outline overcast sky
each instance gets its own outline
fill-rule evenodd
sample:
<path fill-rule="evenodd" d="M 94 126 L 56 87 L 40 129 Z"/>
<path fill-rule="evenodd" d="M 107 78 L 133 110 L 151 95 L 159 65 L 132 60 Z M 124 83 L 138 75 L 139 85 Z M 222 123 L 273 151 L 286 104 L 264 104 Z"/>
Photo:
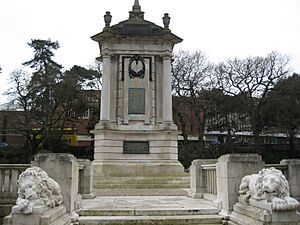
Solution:
<path fill-rule="evenodd" d="M 177 0 L 140 0 L 140 4 L 145 14 L 145 19 L 162 26 L 162 15 L 167 12 L 171 15 L 170 29 L 176 35 L 183 38 L 183 42 L 177 45 L 174 49 L 195 50 L 202 50 L 212 62 L 218 62 L 232 57 L 263 56 L 274 50 L 291 57 L 291 66 L 295 72 L 300 73 L 300 0 L 187 0 L 183 1 Z M 0 76 L 0 95 L 7 89 L 7 81 L 9 73 L 20 67 L 23 62 L 32 59 L 33 51 L 27 44 L 32 39 L 49 39 L 59 42 L 61 46 L 54 59 L 68 69 L 74 65 L 86 66 L 92 63 L 99 54 L 98 44 L 89 37 L 102 31 L 104 25 L 103 16 L 107 10 L 112 13 L 112 25 L 128 18 L 128 13 L 132 7 L 134 0 L 21 0 L 0 0 L 0 65 L 3 70 Z M 4 97 L 0 96 L 0 104 L 5 101 Z"/>

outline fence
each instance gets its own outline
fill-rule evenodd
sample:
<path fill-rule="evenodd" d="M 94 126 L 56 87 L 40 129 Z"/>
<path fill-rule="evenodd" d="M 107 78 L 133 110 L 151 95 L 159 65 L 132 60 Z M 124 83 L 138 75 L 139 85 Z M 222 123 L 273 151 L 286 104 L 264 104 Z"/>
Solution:
<path fill-rule="evenodd" d="M 26 168 L 30 167 L 30 164 L 0 164 L 0 203 L 3 204 L 13 204 L 15 201 L 17 197 L 17 181 L 19 176 Z"/>
<path fill-rule="evenodd" d="M 206 188 L 206 193 L 209 194 L 216 195 L 217 193 L 217 185 L 216 168 L 216 164 L 210 164 L 206 165 L 202 165 L 203 174 L 205 181 L 204 179 L 204 184 Z"/>

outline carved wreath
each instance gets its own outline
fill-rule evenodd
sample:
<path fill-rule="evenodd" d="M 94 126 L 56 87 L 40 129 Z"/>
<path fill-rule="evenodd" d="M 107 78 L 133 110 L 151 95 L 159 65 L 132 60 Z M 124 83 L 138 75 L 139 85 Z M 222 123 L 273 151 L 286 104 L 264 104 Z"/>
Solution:
<path fill-rule="evenodd" d="M 145 77 L 145 63 L 143 58 L 139 56 L 132 56 L 134 57 L 130 58 L 129 63 L 129 77 L 132 78 L 137 78 L 135 77 L 142 79 Z M 137 66 L 140 61 L 142 64 L 142 68 L 138 70 L 134 70 L 132 67 L 132 63 L 135 62 Z"/>

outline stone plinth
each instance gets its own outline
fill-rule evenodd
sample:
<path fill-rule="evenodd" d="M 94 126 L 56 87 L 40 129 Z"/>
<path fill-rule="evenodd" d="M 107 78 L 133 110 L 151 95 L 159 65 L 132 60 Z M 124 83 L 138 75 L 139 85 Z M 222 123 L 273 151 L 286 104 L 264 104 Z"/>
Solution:
<path fill-rule="evenodd" d="M 96 197 L 92 194 L 93 182 L 93 172 L 92 163 L 90 160 L 86 159 L 78 159 L 77 161 L 79 164 L 80 169 L 79 171 L 80 175 L 79 186 L 79 192 L 81 195 L 83 199 L 90 199 Z"/>
<path fill-rule="evenodd" d="M 63 203 L 66 207 L 68 213 L 73 211 L 77 208 L 78 200 L 78 190 L 79 168 L 77 160 L 74 156 L 70 154 L 56 153 L 42 153 L 35 156 L 31 166 L 37 166 L 41 168 L 46 171 L 49 176 L 55 180 L 59 184 L 61 188 L 61 192 L 63 196 Z"/>
<path fill-rule="evenodd" d="M 96 130 L 93 132 L 95 135 L 95 148 L 94 159 L 103 161 L 104 160 L 137 160 L 137 162 L 140 160 L 177 160 L 178 158 L 177 140 L 178 132 L 176 131 L 150 130 Z M 129 154 L 124 153 L 124 142 L 127 141 L 148 142 L 149 147 L 148 149 L 148 153 L 139 153 L 139 150 L 137 148 L 135 153 Z"/>
<path fill-rule="evenodd" d="M 217 197 L 222 203 L 222 209 L 225 214 L 233 210 L 233 206 L 237 201 L 239 188 L 242 178 L 246 175 L 257 173 L 259 171 L 264 167 L 264 163 L 261 158 L 258 154 L 229 154 L 221 156 L 218 160 L 217 167 Z"/>
<path fill-rule="evenodd" d="M 299 177 L 300 169 L 300 159 L 285 159 L 280 161 L 280 164 L 289 166 L 288 167 L 288 174 L 287 179 L 289 182 L 289 188 L 291 197 L 292 197 L 300 201 L 300 175 Z"/>
<path fill-rule="evenodd" d="M 39 207 L 33 208 L 33 212 L 30 214 L 25 214 L 21 212 L 20 211 L 16 205 L 12 209 L 12 213 L 8 216 L 4 218 L 4 225 L 55 225 L 59 224 L 60 225 L 67 225 L 71 224 L 71 220 L 70 216 L 66 213 L 66 208 L 62 205 L 51 209 L 49 209 L 46 207 Z"/>
<path fill-rule="evenodd" d="M 239 198 L 239 202 L 236 203 L 233 207 L 233 211 L 230 215 L 230 221 L 235 224 L 242 225 L 248 225 L 252 224 L 261 225 L 298 225 L 298 221 L 297 212 L 294 210 L 288 211 L 290 210 L 280 211 L 272 211 L 271 203 L 256 201 L 252 201 L 248 204 L 244 202 L 243 198 Z"/>

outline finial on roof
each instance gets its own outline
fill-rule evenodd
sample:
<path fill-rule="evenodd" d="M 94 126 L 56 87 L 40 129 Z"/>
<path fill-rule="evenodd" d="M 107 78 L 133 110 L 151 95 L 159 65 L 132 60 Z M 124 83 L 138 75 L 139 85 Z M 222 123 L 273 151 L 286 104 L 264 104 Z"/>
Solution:
<path fill-rule="evenodd" d="M 170 19 L 169 14 L 167 13 L 165 13 L 163 19 L 162 17 L 164 26 L 165 29 L 169 29 Z"/>
<path fill-rule="evenodd" d="M 134 11 L 136 9 L 140 11 L 141 10 L 141 6 L 139 4 L 139 0 L 135 0 L 133 8 Z"/>
<path fill-rule="evenodd" d="M 108 10 L 104 16 L 105 26 L 106 27 L 110 27 L 110 25 L 112 17 L 109 11 Z"/>
<path fill-rule="evenodd" d="M 141 7 L 139 3 L 139 0 L 135 0 L 134 3 L 133 8 L 132 6 L 132 11 L 129 12 L 129 17 L 130 19 L 135 18 L 145 19 L 144 18 L 144 12 L 141 11 Z"/>

